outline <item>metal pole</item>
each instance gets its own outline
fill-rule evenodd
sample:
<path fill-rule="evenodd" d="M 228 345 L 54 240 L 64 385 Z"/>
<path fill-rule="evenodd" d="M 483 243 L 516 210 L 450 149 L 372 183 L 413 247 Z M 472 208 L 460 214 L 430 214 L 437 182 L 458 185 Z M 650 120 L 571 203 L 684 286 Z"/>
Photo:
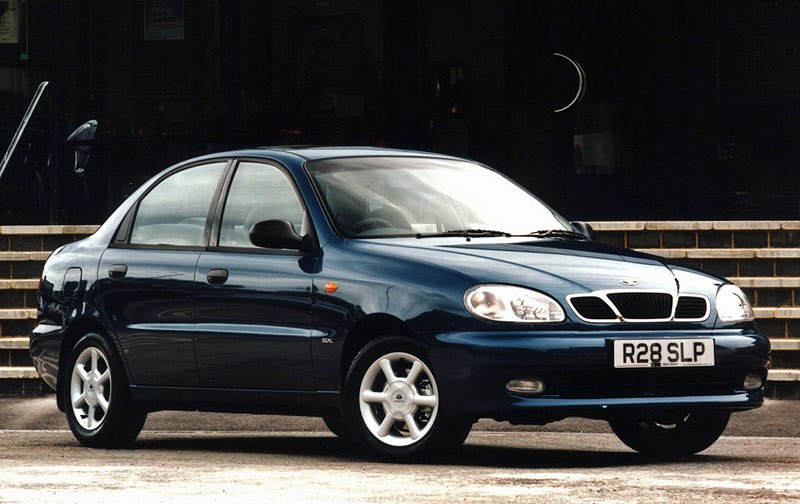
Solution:
<path fill-rule="evenodd" d="M 0 180 L 2 176 L 25 129 L 49 81 L 42 81 L 39 85 L 24 115 L 20 124 L 17 129 L 7 150 L 0 164 Z"/>

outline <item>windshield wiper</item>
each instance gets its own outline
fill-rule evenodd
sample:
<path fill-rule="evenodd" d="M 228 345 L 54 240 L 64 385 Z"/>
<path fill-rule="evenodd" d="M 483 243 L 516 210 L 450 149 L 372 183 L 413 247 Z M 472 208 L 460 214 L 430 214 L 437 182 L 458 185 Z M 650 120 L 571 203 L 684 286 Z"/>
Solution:
<path fill-rule="evenodd" d="M 417 233 L 416 238 L 438 237 L 455 236 L 460 236 L 469 238 L 472 237 L 500 237 L 498 236 L 508 237 L 513 236 L 509 233 L 504 231 L 477 229 L 462 229 L 458 230 L 448 230 L 443 232 L 431 233 Z"/>
<path fill-rule="evenodd" d="M 553 229 L 549 230 L 540 230 L 529 233 L 528 236 L 541 237 L 545 238 L 552 237 L 576 238 L 581 239 L 586 239 L 586 237 L 581 233 L 575 231 L 560 229 Z"/>

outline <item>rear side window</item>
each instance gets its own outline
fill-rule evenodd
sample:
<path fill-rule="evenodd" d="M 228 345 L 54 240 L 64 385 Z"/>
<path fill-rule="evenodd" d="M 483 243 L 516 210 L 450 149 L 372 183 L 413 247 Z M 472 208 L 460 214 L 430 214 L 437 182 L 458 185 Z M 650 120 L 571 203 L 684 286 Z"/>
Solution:
<path fill-rule="evenodd" d="M 226 162 L 221 162 L 197 166 L 180 171 L 164 179 L 141 200 L 132 228 L 130 243 L 145 245 L 195 246 L 202 246 L 203 242 L 209 208 L 220 178 L 226 166 Z"/>

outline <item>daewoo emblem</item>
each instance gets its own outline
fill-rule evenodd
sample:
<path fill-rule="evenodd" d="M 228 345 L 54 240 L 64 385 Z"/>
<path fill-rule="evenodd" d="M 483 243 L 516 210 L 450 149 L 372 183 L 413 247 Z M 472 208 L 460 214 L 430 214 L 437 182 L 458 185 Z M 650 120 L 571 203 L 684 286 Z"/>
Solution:
<path fill-rule="evenodd" d="M 626 286 L 638 286 L 640 281 L 636 280 L 632 280 L 624 279 L 617 282 L 620 284 Z"/>

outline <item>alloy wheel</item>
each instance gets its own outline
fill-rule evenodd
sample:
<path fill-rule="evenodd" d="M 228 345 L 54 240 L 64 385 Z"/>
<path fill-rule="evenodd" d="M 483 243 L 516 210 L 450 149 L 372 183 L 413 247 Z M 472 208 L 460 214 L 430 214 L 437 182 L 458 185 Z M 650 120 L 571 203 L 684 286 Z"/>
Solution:
<path fill-rule="evenodd" d="M 73 366 L 70 388 L 70 403 L 74 416 L 80 427 L 88 431 L 94 431 L 101 427 L 109 410 L 112 389 L 111 374 L 108 359 L 101 349 L 91 346 L 86 348 L 80 353 Z"/>
<path fill-rule="evenodd" d="M 412 445 L 425 437 L 434 425 L 439 407 L 439 397 L 437 385 L 432 372 L 422 360 L 408 353 L 402 352 L 393 352 L 384 355 L 375 360 L 366 371 L 361 381 L 359 393 L 359 403 L 362 420 L 371 434 L 381 442 L 389 446 L 400 447 Z"/>

